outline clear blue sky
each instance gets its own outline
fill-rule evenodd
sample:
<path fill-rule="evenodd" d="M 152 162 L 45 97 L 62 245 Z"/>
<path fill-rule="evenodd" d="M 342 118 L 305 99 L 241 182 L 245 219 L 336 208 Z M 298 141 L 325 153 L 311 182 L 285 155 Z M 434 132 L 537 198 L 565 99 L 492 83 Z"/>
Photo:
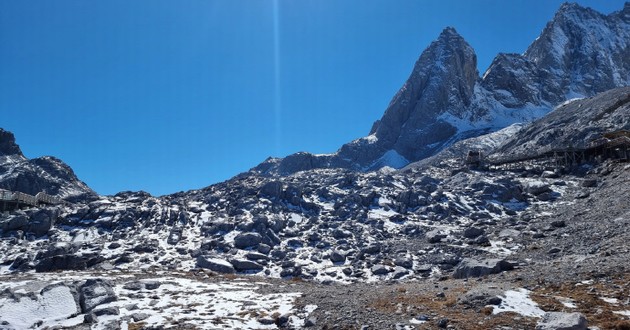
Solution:
<path fill-rule="evenodd" d="M 380 118 L 392 96 L 405 81 L 418 56 L 445 26 L 454 26 L 475 49 L 479 60 L 479 70 L 483 73 L 497 52 L 523 52 L 557 10 L 562 1 L 542 0 L 423 1 L 367 0 L 249 0 L 198 1 L 122 0 L 93 1 L 77 0 L 33 1 L 2 0 L 0 6 L 0 126 L 13 132 L 27 157 L 54 155 L 69 163 L 79 177 L 99 193 L 111 194 L 124 190 L 144 190 L 157 195 L 208 186 L 249 169 L 270 156 L 282 156 L 299 151 L 319 153 L 334 152 L 341 144 L 367 134 L 374 120 Z M 621 9 L 624 1 L 577 1 L 605 13 Z"/>

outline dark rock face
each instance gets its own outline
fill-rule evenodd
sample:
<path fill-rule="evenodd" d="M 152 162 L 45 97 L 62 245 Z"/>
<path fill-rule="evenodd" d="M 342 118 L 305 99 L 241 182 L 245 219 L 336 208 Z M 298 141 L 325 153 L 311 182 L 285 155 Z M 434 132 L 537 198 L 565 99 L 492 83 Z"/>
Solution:
<path fill-rule="evenodd" d="M 19 147 L 15 142 L 15 138 L 13 133 L 4 130 L 0 128 L 0 156 L 22 155 L 21 149 Z"/>
<path fill-rule="evenodd" d="M 377 139 L 378 146 L 384 150 L 394 149 L 405 158 L 415 160 L 426 157 L 429 153 L 413 145 L 425 146 L 436 143 L 440 144 L 457 131 L 453 127 L 436 119 L 448 109 L 464 109 L 471 104 L 475 83 L 478 78 L 478 73 L 476 67 L 476 56 L 471 46 L 452 28 L 446 28 L 440 35 L 422 54 L 416 63 L 410 77 L 399 92 L 395 95 L 380 121 L 376 123 L 371 132 Z M 342 148 L 340 154 L 343 157 L 359 158 L 348 147 Z"/>
<path fill-rule="evenodd" d="M 478 76 L 475 51 L 453 28 L 446 28 L 434 42 L 421 54 L 410 76 L 390 103 L 381 119 L 375 122 L 368 136 L 343 145 L 337 152 L 329 155 L 313 155 L 304 152 L 288 156 L 284 159 L 270 159 L 251 170 L 256 173 L 285 175 L 310 169 L 338 167 L 364 171 L 374 170 L 386 166 L 401 168 L 409 163 L 427 158 L 458 141 L 495 131 L 514 123 L 529 122 L 546 114 L 567 99 L 591 96 L 610 89 L 630 85 L 630 32 L 627 6 L 622 11 L 606 15 L 575 4 L 564 4 L 535 41 L 528 48 L 525 54 L 498 54 L 484 75 Z"/>

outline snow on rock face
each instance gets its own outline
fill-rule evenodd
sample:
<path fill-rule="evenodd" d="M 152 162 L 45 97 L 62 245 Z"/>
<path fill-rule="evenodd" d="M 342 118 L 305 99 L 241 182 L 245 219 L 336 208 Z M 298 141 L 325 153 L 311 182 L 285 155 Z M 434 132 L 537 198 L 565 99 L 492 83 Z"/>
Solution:
<path fill-rule="evenodd" d="M 40 326 L 53 325 L 81 312 L 77 302 L 77 293 L 72 291 L 73 289 L 63 284 L 53 284 L 42 289 L 39 295 L 22 295 L 18 294 L 16 298 L 5 295 L 0 296 L 0 323 L 3 321 L 9 325 L 18 329 L 23 329 L 30 328 L 36 325 Z"/>

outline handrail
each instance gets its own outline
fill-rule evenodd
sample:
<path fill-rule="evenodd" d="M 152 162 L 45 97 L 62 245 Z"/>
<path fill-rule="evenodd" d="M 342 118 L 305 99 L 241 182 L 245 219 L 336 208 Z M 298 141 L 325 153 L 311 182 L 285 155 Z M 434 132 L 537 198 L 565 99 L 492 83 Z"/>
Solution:
<path fill-rule="evenodd" d="M 34 196 L 32 195 L 20 192 L 15 192 L 7 190 L 0 190 L 0 200 L 4 201 L 13 202 L 35 206 L 42 204 L 58 204 L 62 203 L 62 200 L 56 197 L 47 194 L 43 192 L 41 192 Z"/>

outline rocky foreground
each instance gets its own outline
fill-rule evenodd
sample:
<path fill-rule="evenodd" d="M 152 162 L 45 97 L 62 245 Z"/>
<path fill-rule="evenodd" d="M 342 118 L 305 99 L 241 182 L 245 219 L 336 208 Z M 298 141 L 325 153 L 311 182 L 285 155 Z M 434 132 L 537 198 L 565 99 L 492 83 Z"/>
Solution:
<path fill-rule="evenodd" d="M 596 166 L 582 173 L 536 175 L 536 190 L 522 194 L 537 196 L 526 209 L 503 221 L 484 217 L 456 232 L 455 225 L 441 234 L 426 232 L 415 240 L 382 239 L 366 246 L 380 245 L 381 251 L 339 250 L 345 261 L 332 262 L 334 248 L 326 257 L 330 260 L 315 273 L 306 265 L 296 267 L 300 257 L 283 260 L 280 269 L 300 269 L 304 276 L 293 274 L 275 278 L 259 271 L 256 275 L 231 274 L 238 263 L 209 258 L 226 269 L 205 270 L 198 262 L 185 271 L 168 270 L 156 264 L 145 267 L 117 267 L 114 259 L 91 270 L 46 273 L 20 272 L 3 275 L 1 280 L 0 315 L 4 329 L 41 328 L 107 328 L 261 329 L 270 328 L 367 329 L 422 329 L 443 328 L 466 329 L 534 329 L 559 329 L 557 322 L 575 323 L 575 329 L 627 329 L 630 324 L 630 279 L 627 274 L 630 263 L 630 207 L 623 196 L 630 196 L 630 165 L 611 162 Z M 20 244 L 24 251 L 34 242 Z M 260 253 L 244 247 L 244 253 Z M 144 257 L 164 258 L 146 253 Z"/>

